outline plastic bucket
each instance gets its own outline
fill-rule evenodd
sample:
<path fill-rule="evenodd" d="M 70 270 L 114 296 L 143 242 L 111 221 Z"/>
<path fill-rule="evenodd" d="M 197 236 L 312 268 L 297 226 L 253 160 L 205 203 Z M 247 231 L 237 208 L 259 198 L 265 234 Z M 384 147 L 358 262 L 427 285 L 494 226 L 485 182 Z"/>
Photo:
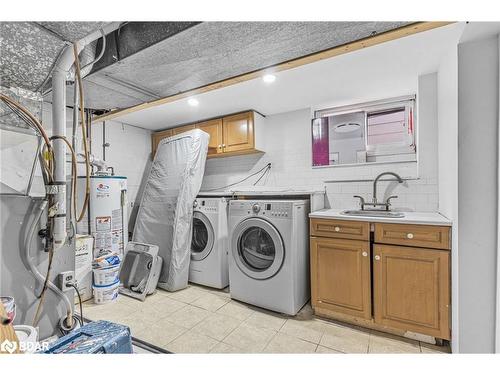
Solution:
<path fill-rule="evenodd" d="M 107 286 L 112 284 L 118 281 L 119 277 L 119 273 L 120 267 L 119 265 L 111 267 L 105 268 L 97 268 L 93 269 L 94 279 L 94 286 Z"/>
<path fill-rule="evenodd" d="M 11 322 L 14 321 L 16 314 L 16 306 L 14 298 L 10 296 L 2 296 L 1 298 L 0 296 L 0 301 L 4 306 L 7 316 L 7 317 Z"/>
<path fill-rule="evenodd" d="M 23 344 L 25 353 L 34 353 L 38 349 L 37 345 L 38 341 L 38 333 L 37 329 L 31 326 L 23 325 L 15 325 L 13 327 L 18 338 L 19 342 Z"/>
<path fill-rule="evenodd" d="M 114 301 L 118 298 L 119 286 L 119 281 L 117 281 L 110 285 L 105 286 L 101 286 L 93 285 L 94 297 L 94 304 L 104 304 L 109 303 Z"/>

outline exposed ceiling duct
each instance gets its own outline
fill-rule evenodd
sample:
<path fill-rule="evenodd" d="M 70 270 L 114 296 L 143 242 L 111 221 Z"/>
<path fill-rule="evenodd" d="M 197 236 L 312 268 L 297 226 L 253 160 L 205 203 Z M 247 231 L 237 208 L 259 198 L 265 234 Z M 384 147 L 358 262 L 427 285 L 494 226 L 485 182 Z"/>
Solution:
<path fill-rule="evenodd" d="M 102 57 L 85 77 L 85 102 L 87 107 L 105 110 L 128 107 L 183 92 L 215 82 L 271 66 L 408 25 L 408 22 L 153 22 L 128 22 L 106 37 L 106 47 Z M 0 80 L 2 85 L 18 87 L 34 91 L 50 88 L 49 76 L 55 60 L 65 45 L 101 28 L 104 22 L 2 22 L 0 26 L 0 40 L 2 52 L 0 56 Z M 92 61 L 102 49 L 103 37 L 85 48 L 81 55 L 82 65 Z M 67 86 L 68 103 L 72 103 L 73 87 Z M 50 102 L 52 97 L 50 91 L 43 99 Z M 19 45 L 27 46 L 19 50 Z"/>
<path fill-rule="evenodd" d="M 115 33 L 115 46 L 109 48 L 103 58 L 86 78 L 86 103 L 93 108 L 100 109 L 124 108 L 175 94 L 317 52 L 404 26 L 410 23 L 400 22 L 208 22 L 171 26 L 166 30 L 171 30 L 171 35 L 162 39 L 154 36 L 163 33 L 149 30 L 159 28 L 163 23 L 156 24 L 131 22 Z M 182 31 L 177 31 L 183 26 L 187 26 Z M 141 40 L 149 41 L 142 44 Z"/>

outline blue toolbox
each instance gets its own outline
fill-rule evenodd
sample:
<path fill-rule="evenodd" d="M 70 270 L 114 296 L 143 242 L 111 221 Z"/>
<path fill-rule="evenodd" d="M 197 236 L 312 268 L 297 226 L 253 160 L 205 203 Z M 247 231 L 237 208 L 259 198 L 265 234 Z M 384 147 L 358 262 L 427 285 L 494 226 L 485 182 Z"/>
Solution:
<path fill-rule="evenodd" d="M 132 354 L 133 352 L 130 331 L 129 327 L 107 321 L 100 320 L 89 323 L 52 343 L 49 348 L 41 353 L 44 354 Z"/>

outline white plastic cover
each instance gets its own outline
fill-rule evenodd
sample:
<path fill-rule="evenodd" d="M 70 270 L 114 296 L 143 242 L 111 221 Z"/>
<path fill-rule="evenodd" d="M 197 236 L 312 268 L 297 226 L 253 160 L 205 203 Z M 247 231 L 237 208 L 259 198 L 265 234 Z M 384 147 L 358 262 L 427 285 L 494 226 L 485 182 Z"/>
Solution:
<path fill-rule="evenodd" d="M 208 149 L 209 135 L 198 128 L 169 138 L 163 139 L 158 146 L 150 171 L 137 216 L 133 237 L 133 242 L 142 242 L 159 246 L 159 255 L 164 259 L 158 287 L 170 291 L 175 291 L 187 287 L 190 261 L 191 231 L 194 201 L 200 189 L 204 173 L 206 158 Z"/>

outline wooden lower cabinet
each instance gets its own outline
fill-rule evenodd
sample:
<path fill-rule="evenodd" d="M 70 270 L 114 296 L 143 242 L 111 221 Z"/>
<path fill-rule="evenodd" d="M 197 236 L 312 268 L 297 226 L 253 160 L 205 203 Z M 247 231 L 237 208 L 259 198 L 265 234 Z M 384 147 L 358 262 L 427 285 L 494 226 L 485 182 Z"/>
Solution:
<path fill-rule="evenodd" d="M 371 302 L 370 243 L 365 241 L 336 239 L 311 237 L 311 295 L 312 307 L 318 309 L 325 309 L 330 311 L 368 319 L 371 319 Z"/>
<path fill-rule="evenodd" d="M 451 298 L 450 285 L 450 246 L 451 228 L 410 224 L 386 224 L 323 218 L 312 218 L 310 223 L 311 303 L 315 313 L 324 317 L 346 321 L 350 323 L 399 335 L 404 335 L 408 332 L 416 333 L 447 340 L 451 338 L 450 325 Z M 370 229 L 375 226 L 374 236 L 370 236 Z M 393 240 L 396 242 L 391 244 L 385 243 Z M 429 248 L 421 244 L 430 244 Z"/>
<path fill-rule="evenodd" d="M 424 334 L 444 339 L 450 339 L 449 323 L 450 295 L 449 281 L 450 277 L 450 260 L 449 251 L 374 244 L 373 277 L 374 299 L 374 313 L 375 323 L 380 325 Z"/>

